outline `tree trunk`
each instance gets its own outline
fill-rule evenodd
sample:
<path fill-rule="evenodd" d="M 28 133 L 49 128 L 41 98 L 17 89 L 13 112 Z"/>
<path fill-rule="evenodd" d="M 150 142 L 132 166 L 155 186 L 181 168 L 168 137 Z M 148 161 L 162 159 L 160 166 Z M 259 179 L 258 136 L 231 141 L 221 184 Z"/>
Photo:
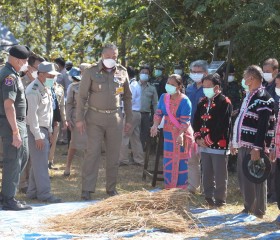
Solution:
<path fill-rule="evenodd" d="M 50 57 L 50 53 L 52 48 L 52 38 L 51 21 L 51 7 L 50 9 L 51 4 L 51 0 L 46 0 L 46 25 L 47 29 L 46 42 L 46 53 L 48 57 Z"/>

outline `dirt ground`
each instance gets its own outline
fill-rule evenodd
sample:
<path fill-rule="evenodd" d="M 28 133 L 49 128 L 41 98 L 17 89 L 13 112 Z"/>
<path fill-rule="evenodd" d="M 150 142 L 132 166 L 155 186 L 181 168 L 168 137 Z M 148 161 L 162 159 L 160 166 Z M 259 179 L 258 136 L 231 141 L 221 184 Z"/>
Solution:
<path fill-rule="evenodd" d="M 64 177 L 63 172 L 66 161 L 67 145 L 57 146 L 55 161 L 55 167 L 59 167 L 59 170 L 50 170 L 52 192 L 57 196 L 62 198 L 64 202 L 81 201 L 80 197 L 81 191 L 81 163 L 83 156 L 83 152 L 78 152 L 75 157 L 72 164 L 71 175 L 68 177 Z M 147 189 L 147 190 L 154 189 L 151 185 L 151 180 L 148 176 L 144 182 L 142 179 L 143 167 L 134 165 L 127 166 L 123 166 L 119 168 L 119 179 L 117 187 L 118 192 L 121 193 L 138 190 Z M 218 210 L 222 213 L 236 214 L 240 212 L 243 208 L 241 196 L 238 188 L 238 184 L 236 174 L 230 174 L 229 177 L 228 193 L 227 206 Z M 105 153 L 102 153 L 102 162 L 100 167 L 98 181 L 96 191 L 92 196 L 93 199 L 100 200 L 108 197 L 105 190 Z M 276 204 L 268 204 L 267 213 L 262 220 L 257 220 L 259 224 L 264 223 L 273 222 L 279 214 L 279 211 Z M 209 228 L 202 228 L 194 234 L 192 232 L 192 237 L 201 237 L 201 239 L 211 239 L 211 232 L 216 235 L 216 231 L 223 231 L 223 228 L 213 229 L 209 232 Z M 193 207 L 204 207 L 206 208 L 203 195 L 200 193 L 192 197 L 192 202 L 189 204 Z M 29 203 L 39 203 L 36 201 L 31 201 L 22 194 L 17 194 L 18 199 L 27 201 Z M 131 239 L 155 239 L 156 234 L 152 236 L 141 238 L 143 236 L 137 236 Z M 185 239 L 189 236 L 179 235 L 181 234 L 172 236 L 172 239 Z M 167 236 L 162 236 L 156 239 L 171 239 L 171 236 L 167 234 Z M 157 182 L 156 188 L 163 188 L 163 182 Z M 263 229 L 262 232 L 271 231 L 271 229 Z M 255 228 L 259 228 L 258 224 Z M 248 237 L 243 238 L 248 240 Z M 149 164 L 152 165 L 153 161 Z"/>

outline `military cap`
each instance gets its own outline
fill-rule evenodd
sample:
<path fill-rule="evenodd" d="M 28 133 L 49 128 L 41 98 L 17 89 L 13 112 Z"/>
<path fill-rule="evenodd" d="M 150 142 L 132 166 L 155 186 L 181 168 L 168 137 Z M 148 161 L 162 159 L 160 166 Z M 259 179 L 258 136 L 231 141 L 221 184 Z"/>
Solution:
<path fill-rule="evenodd" d="M 41 62 L 38 67 L 38 72 L 43 73 L 48 73 L 52 75 L 57 75 L 60 73 L 55 70 L 55 65 L 52 63 L 44 61 L 45 62 Z"/>
<path fill-rule="evenodd" d="M 28 47 L 26 46 L 20 45 L 16 45 L 12 47 L 11 47 L 9 51 L 9 55 L 19 59 L 27 59 L 30 55 L 30 51 Z"/>
<path fill-rule="evenodd" d="M 249 153 L 243 161 L 243 166 L 242 166 L 244 174 L 248 180 L 254 183 L 261 183 L 265 181 L 269 175 L 271 170 L 271 164 L 268 157 L 267 156 L 262 150 L 260 153 L 261 156 L 260 159 L 255 161 L 251 160 L 251 156 Z"/>
<path fill-rule="evenodd" d="M 73 77 L 78 80 L 81 80 L 81 73 L 80 69 L 76 67 L 72 67 L 70 71 L 68 72 L 71 77 Z"/>

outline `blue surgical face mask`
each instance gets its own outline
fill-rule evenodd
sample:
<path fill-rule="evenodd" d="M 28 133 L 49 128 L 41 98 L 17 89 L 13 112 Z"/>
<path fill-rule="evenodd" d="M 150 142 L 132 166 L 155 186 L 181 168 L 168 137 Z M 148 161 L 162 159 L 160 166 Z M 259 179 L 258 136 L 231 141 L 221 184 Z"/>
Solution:
<path fill-rule="evenodd" d="M 203 88 L 203 92 L 206 97 L 210 99 L 215 95 L 214 88 L 215 87 L 211 88 Z"/>
<path fill-rule="evenodd" d="M 168 84 L 166 84 L 165 87 L 166 92 L 171 95 L 175 94 L 177 92 L 177 88 L 175 86 Z"/>
<path fill-rule="evenodd" d="M 141 81 L 148 81 L 149 79 L 149 75 L 147 74 L 141 73 L 139 76 Z"/>
<path fill-rule="evenodd" d="M 241 84 L 245 91 L 249 91 L 249 86 L 245 84 L 245 79 L 243 78 L 241 82 Z"/>
<path fill-rule="evenodd" d="M 155 72 L 155 77 L 160 77 L 162 74 L 162 70 L 156 69 Z"/>
<path fill-rule="evenodd" d="M 53 78 L 46 78 L 46 80 L 44 84 L 46 87 L 50 89 L 52 87 L 53 87 L 55 79 Z"/>

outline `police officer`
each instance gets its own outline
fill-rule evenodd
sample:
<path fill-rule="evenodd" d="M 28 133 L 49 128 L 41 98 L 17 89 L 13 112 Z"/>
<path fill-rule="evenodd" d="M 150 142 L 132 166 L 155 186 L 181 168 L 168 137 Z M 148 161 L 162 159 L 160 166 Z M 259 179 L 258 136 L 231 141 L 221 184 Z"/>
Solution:
<path fill-rule="evenodd" d="M 28 103 L 27 122 L 28 140 L 30 148 L 30 153 L 31 167 L 27 192 L 27 197 L 31 199 L 36 199 L 50 203 L 54 203 L 61 202 L 61 200 L 51 194 L 50 180 L 48 170 L 48 158 L 50 147 L 50 142 L 52 142 L 52 118 L 53 116 L 52 97 L 50 89 L 54 83 L 54 76 L 60 73 L 55 71 L 54 64 L 47 62 L 41 62 L 38 67 L 38 77 L 31 83 L 30 83 L 26 89 L 26 95 Z"/>
<path fill-rule="evenodd" d="M 70 144 L 68 149 L 67 162 L 65 170 L 63 174 L 64 176 L 68 176 L 70 175 L 70 171 L 72 160 L 75 154 L 77 149 L 81 149 L 84 150 L 86 149 L 86 145 L 87 139 L 86 133 L 80 134 L 76 126 L 75 127 L 76 117 L 76 109 L 81 78 L 81 72 L 79 68 L 74 67 L 73 66 L 69 72 L 69 75 L 73 78 L 73 83 L 69 85 L 68 94 L 66 105 L 66 116 L 68 128 L 70 129 L 71 133 L 71 139 Z"/>
<path fill-rule="evenodd" d="M 102 58 L 98 63 L 86 69 L 82 77 L 79 90 L 79 97 L 77 107 L 77 114 L 76 125 L 80 132 L 87 131 L 88 136 L 87 151 L 82 169 L 82 199 L 87 200 L 91 198 L 90 194 L 95 190 L 99 167 L 101 151 L 101 144 L 105 135 L 105 141 L 107 157 L 106 162 L 106 188 L 108 196 L 113 196 L 117 194 L 116 187 L 119 162 L 119 154 L 122 137 L 122 132 L 123 120 L 122 113 L 120 108 L 121 100 L 124 102 L 125 120 L 124 130 L 127 134 L 131 127 L 132 117 L 131 92 L 129 87 L 129 83 L 127 71 L 123 66 L 116 64 L 116 60 L 118 56 L 118 48 L 113 44 L 106 44 L 102 51 Z M 85 106 L 88 101 L 88 110 L 85 116 Z"/>
<path fill-rule="evenodd" d="M 27 71 L 27 59 L 30 54 L 29 49 L 22 45 L 18 45 L 12 47 L 9 51 L 8 61 L 0 71 L 0 136 L 2 137 L 3 145 L 3 161 L 2 184 L 2 192 L 3 210 L 22 210 L 31 209 L 31 207 L 15 199 L 16 192 L 20 177 L 20 173 L 24 168 L 27 162 L 28 156 L 28 147 L 26 125 L 25 121 L 26 115 L 26 102 L 23 85 L 21 80 L 19 77 L 19 71 Z"/>

